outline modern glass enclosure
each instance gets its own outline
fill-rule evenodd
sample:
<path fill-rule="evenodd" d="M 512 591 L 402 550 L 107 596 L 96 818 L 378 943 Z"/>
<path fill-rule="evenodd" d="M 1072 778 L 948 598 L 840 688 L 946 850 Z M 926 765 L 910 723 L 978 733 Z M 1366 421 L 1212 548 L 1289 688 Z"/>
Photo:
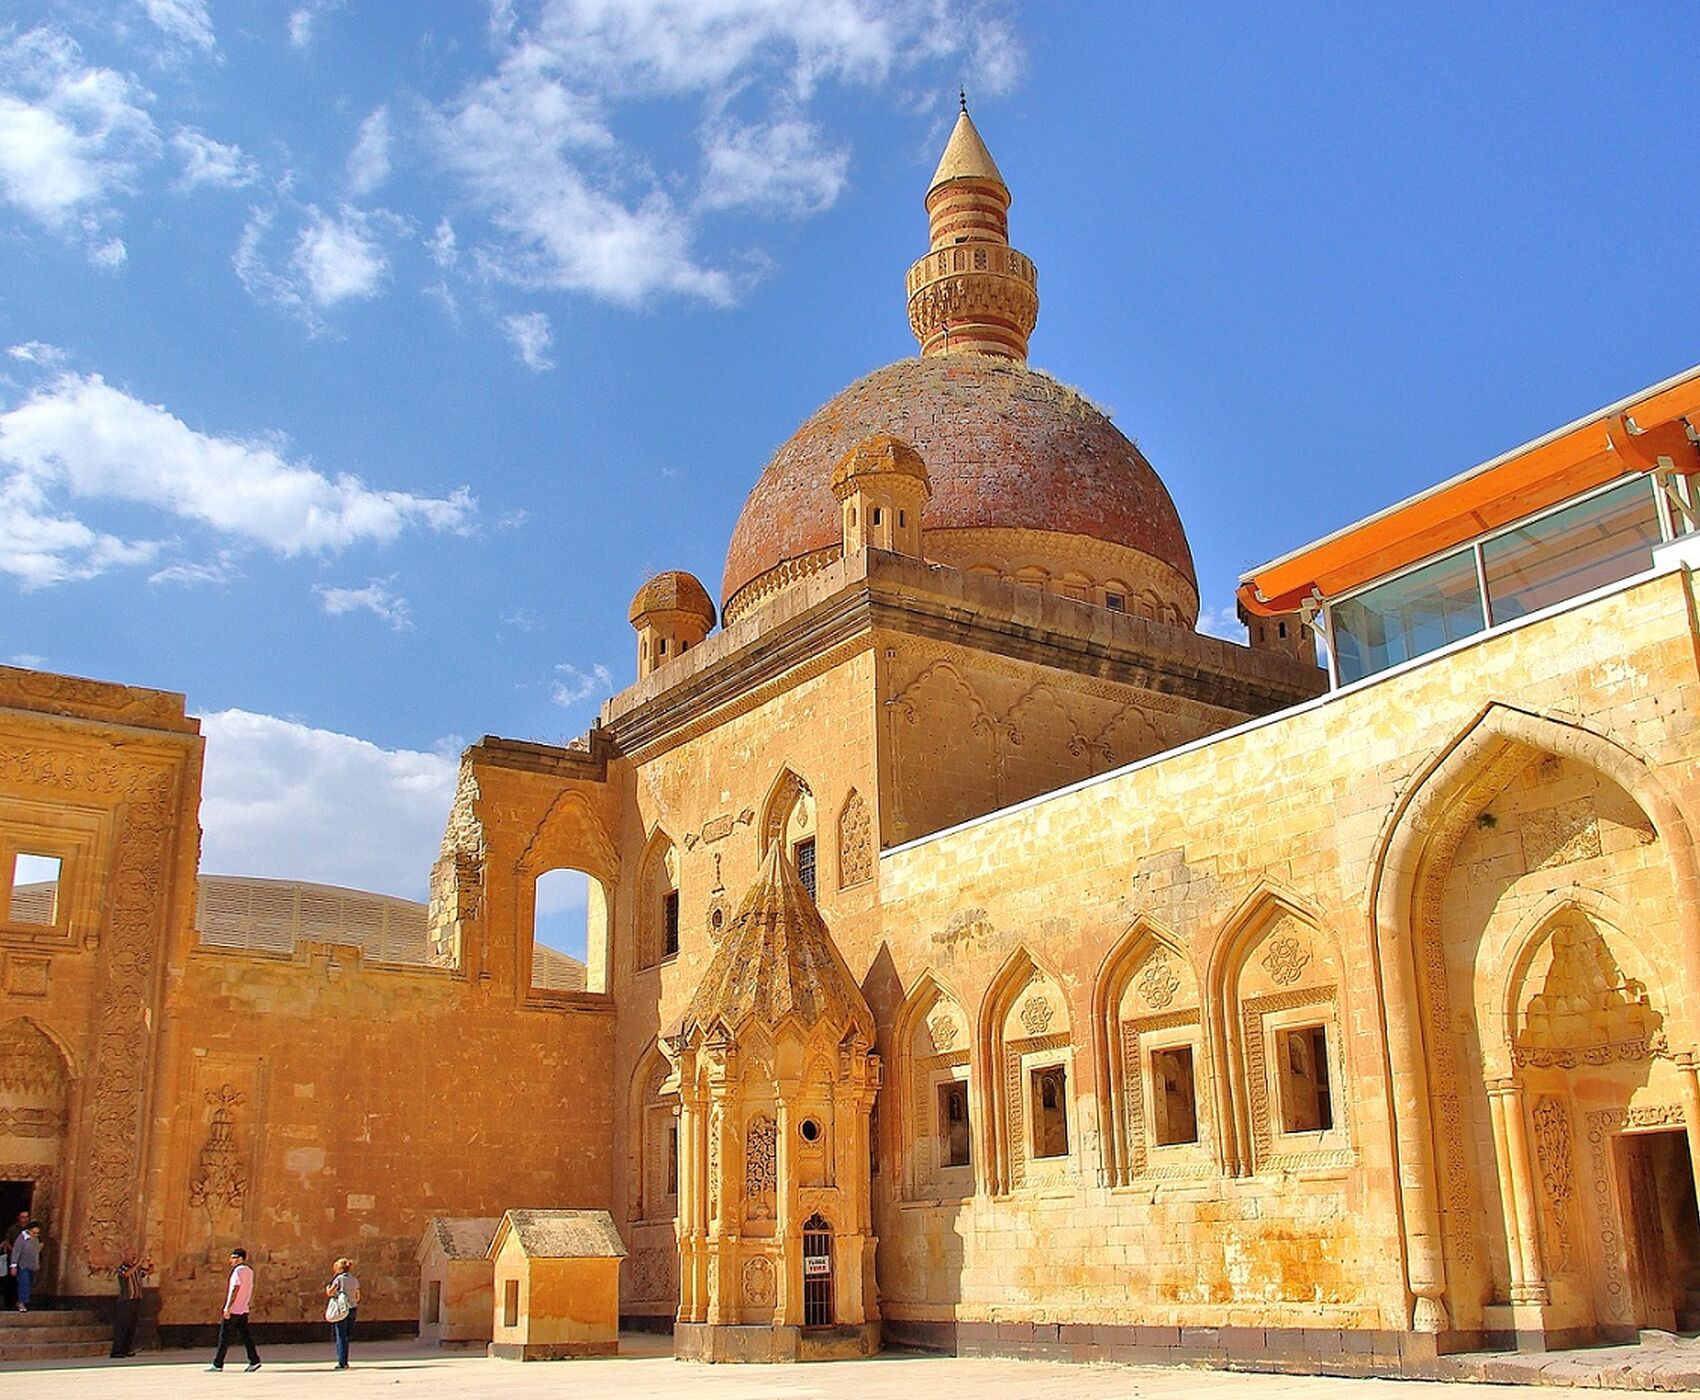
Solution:
<path fill-rule="evenodd" d="M 1338 684 L 1347 684 L 1490 628 L 1650 569 L 1653 551 L 1671 529 L 1668 513 L 1662 520 L 1658 502 L 1659 482 L 1651 475 L 1638 475 L 1480 538 L 1398 574 L 1330 602 L 1325 619 Z"/>

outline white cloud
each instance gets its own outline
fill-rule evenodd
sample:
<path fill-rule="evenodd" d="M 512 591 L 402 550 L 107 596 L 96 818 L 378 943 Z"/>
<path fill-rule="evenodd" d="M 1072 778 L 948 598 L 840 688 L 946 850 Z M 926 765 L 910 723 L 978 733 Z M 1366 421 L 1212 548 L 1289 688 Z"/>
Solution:
<path fill-rule="evenodd" d="M 350 192 L 357 197 L 364 196 L 379 187 L 390 175 L 390 126 L 387 106 L 379 106 L 362 122 L 356 142 L 347 160 L 347 174 Z"/>
<path fill-rule="evenodd" d="M 522 361 L 533 371 L 542 372 L 554 369 L 555 363 L 550 354 L 553 344 L 553 337 L 549 317 L 541 311 L 513 314 L 503 317 L 500 324 Z"/>
<path fill-rule="evenodd" d="M 204 185 L 219 188 L 239 188 L 252 184 L 259 176 L 258 166 L 237 145 L 222 143 L 194 128 L 179 126 L 172 137 L 172 146 L 183 162 L 183 170 L 175 185 L 178 190 L 188 192 Z"/>
<path fill-rule="evenodd" d="M 162 548 L 155 542 L 126 540 L 95 529 L 67 513 L 60 496 L 82 501 L 140 504 L 283 556 L 338 550 L 359 542 L 387 542 L 406 530 L 465 531 L 477 509 L 464 487 L 443 499 L 369 488 L 353 474 L 325 475 L 305 461 L 288 459 L 280 442 L 213 435 L 194 430 L 170 412 L 108 385 L 99 375 L 62 372 L 0 417 L 0 490 L 0 569 L 33 586 L 93 575 L 119 565 L 153 561 Z"/>
<path fill-rule="evenodd" d="M 446 270 L 452 268 L 458 260 L 458 250 L 457 237 L 454 229 L 448 218 L 444 217 L 439 220 L 432 234 L 426 241 L 427 250 L 433 261 L 438 267 Z"/>
<path fill-rule="evenodd" d="M 513 284 L 582 293 L 625 306 L 672 294 L 727 305 L 748 281 L 717 265 L 698 248 L 704 215 L 739 209 L 802 216 L 829 208 L 845 187 L 849 151 L 828 139 L 807 108 L 821 82 L 876 86 L 927 63 L 973 67 L 977 87 L 988 92 L 1008 85 L 1019 68 L 1019 51 L 993 0 L 817 0 L 810 4 L 751 0 L 542 0 L 530 27 L 519 27 L 511 4 L 493 4 L 489 30 L 498 65 L 439 110 L 431 133 L 444 165 L 458 176 L 495 233 L 479 250 L 482 271 Z M 701 101 L 700 158 L 696 170 L 655 171 L 650 153 L 635 147 L 617 131 L 624 109 L 680 99 Z"/>
<path fill-rule="evenodd" d="M 140 167 L 157 157 L 160 143 L 152 118 L 145 109 L 153 97 L 134 80 L 111 69 L 89 64 L 72 38 L 51 29 L 39 28 L 0 41 L 0 162 L 0 194 L 53 233 L 82 242 L 98 265 L 111 266 L 122 261 L 122 245 L 109 232 L 117 217 L 111 200 L 129 190 Z"/>
<path fill-rule="evenodd" d="M 267 257 L 264 246 L 276 219 L 276 210 L 253 208 L 231 261 L 244 288 L 258 300 L 277 305 L 297 315 L 315 334 L 326 329 L 321 312 L 345 301 L 370 299 L 378 294 L 390 277 L 390 262 L 382 240 L 408 229 L 407 221 L 385 211 L 365 212 L 344 204 L 333 217 L 311 204 L 303 210 L 305 221 L 296 234 L 286 267 L 280 272 Z"/>
<path fill-rule="evenodd" d="M 1246 627 L 1239 620 L 1235 604 L 1230 603 L 1221 607 L 1202 606 L 1196 630 L 1204 634 L 1245 645 L 1247 639 Z"/>
<path fill-rule="evenodd" d="M 88 255 L 90 262 L 105 271 L 115 271 L 127 261 L 128 255 L 127 245 L 119 238 L 113 237 L 90 249 Z"/>
<path fill-rule="evenodd" d="M 215 35 L 206 0 L 140 0 L 143 9 L 150 20 L 170 38 L 210 53 L 215 48 Z"/>
<path fill-rule="evenodd" d="M 11 656 L 8 660 L 8 665 L 29 669 L 39 669 L 44 665 L 46 658 L 42 655 L 31 653 L 20 653 Z"/>
<path fill-rule="evenodd" d="M 207 742 L 201 813 L 203 836 L 202 867 L 208 872 L 306 880 L 424 900 L 455 789 L 458 762 L 451 746 L 436 752 L 382 748 L 361 739 L 272 716 L 232 708 L 202 717 Z"/>
<path fill-rule="evenodd" d="M 292 267 L 304 282 L 311 300 L 322 308 L 350 298 L 366 299 L 374 296 L 388 275 L 388 262 L 374 236 L 368 217 L 345 206 L 336 219 L 324 215 L 315 207 L 308 207 L 309 221 L 298 237 L 292 257 Z"/>
<path fill-rule="evenodd" d="M 333 616 L 364 610 L 389 624 L 394 631 L 412 630 L 408 601 L 394 592 L 388 580 L 373 579 L 363 588 L 331 587 L 315 586 L 315 592 L 320 596 L 323 610 Z"/>
<path fill-rule="evenodd" d="M 835 203 L 846 182 L 849 157 L 848 149 L 823 149 L 820 127 L 803 119 L 787 118 L 749 125 L 726 119 L 714 122 L 704 135 L 704 178 L 699 203 L 706 210 L 744 208 L 800 216 L 820 213 Z"/>
<path fill-rule="evenodd" d="M 61 348 L 39 341 L 30 341 L 8 347 L 6 351 L 8 356 L 23 363 L 48 367 L 57 367 L 63 365 L 68 358 L 67 352 Z"/>
<path fill-rule="evenodd" d="M 613 692 L 612 677 L 609 668 L 600 663 L 593 664 L 588 673 L 566 662 L 554 667 L 556 679 L 550 683 L 550 700 L 558 706 L 569 707 L 584 700 Z"/>
<path fill-rule="evenodd" d="M 148 580 L 150 584 L 179 584 L 194 586 L 203 584 L 222 585 L 237 575 L 234 551 L 221 550 L 214 560 L 204 562 L 182 561 L 171 564 L 151 574 Z"/>
<path fill-rule="evenodd" d="M 298 6 L 291 11 L 288 18 L 288 35 L 291 46 L 303 51 L 311 45 L 316 21 L 322 16 L 341 8 L 344 0 L 309 0 L 309 2 Z"/>

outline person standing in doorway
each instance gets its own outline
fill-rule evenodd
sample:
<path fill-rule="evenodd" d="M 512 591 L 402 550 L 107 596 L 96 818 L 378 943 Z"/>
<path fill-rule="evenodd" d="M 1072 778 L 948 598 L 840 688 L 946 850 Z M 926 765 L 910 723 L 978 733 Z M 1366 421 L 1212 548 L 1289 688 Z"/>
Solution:
<path fill-rule="evenodd" d="M 348 1369 L 350 1341 L 360 1297 L 360 1282 L 353 1272 L 353 1262 L 345 1257 L 335 1260 L 335 1276 L 325 1288 L 327 1300 L 327 1316 L 333 1318 L 336 1353 L 336 1369 Z"/>
<path fill-rule="evenodd" d="M 11 1309 L 17 1304 L 16 1279 L 10 1268 L 10 1260 L 17 1237 L 31 1222 L 31 1212 L 26 1209 L 20 1211 L 14 1220 L 8 1223 L 4 1236 L 4 1252 L 7 1260 L 6 1266 L 0 1267 L 0 1282 L 3 1286 L 5 1308 Z"/>
<path fill-rule="evenodd" d="M 232 1334 L 239 1335 L 245 1347 L 248 1363 L 245 1370 L 251 1373 L 261 1368 L 261 1362 L 250 1333 L 249 1318 L 255 1283 L 254 1270 L 248 1265 L 246 1249 L 238 1247 L 230 1252 L 231 1271 L 221 1318 L 217 1349 L 209 1371 L 222 1371 Z"/>
<path fill-rule="evenodd" d="M 25 1225 L 12 1244 L 10 1252 L 10 1270 L 15 1282 L 17 1300 L 15 1305 L 17 1312 L 27 1312 L 33 1291 L 34 1282 L 40 1266 L 41 1248 L 38 1229 L 32 1225 Z"/>
<path fill-rule="evenodd" d="M 135 1356 L 134 1340 L 140 1311 L 143 1286 L 153 1267 L 151 1260 L 141 1260 L 134 1248 L 126 1251 L 116 1272 L 118 1299 L 111 1353 L 112 1359 Z"/>

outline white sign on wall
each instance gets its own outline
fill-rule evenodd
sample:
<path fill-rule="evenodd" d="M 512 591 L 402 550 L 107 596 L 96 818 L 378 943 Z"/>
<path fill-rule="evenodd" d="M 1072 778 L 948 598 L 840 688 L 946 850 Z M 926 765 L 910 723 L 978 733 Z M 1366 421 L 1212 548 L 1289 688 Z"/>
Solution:
<path fill-rule="evenodd" d="M 803 1271 L 805 1277 L 817 1277 L 830 1276 L 831 1270 L 831 1262 L 828 1256 L 806 1256 L 803 1260 Z"/>

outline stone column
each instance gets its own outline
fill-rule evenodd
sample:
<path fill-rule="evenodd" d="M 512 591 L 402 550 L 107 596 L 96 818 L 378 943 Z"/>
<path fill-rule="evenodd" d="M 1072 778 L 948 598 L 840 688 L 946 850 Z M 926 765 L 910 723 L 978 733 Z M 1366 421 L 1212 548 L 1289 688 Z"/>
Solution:
<path fill-rule="evenodd" d="M 1487 1086 L 1493 1118 L 1502 1200 L 1509 1193 L 1508 1245 L 1511 1261 L 1511 1295 L 1513 1303 L 1545 1305 L 1549 1299 L 1541 1253 L 1538 1204 L 1534 1192 L 1534 1182 L 1522 1088 L 1513 1076 L 1490 1081 Z"/>
<path fill-rule="evenodd" d="M 700 1245 L 699 1216 L 703 1175 L 705 1171 L 705 1155 L 700 1149 L 701 1110 L 697 1086 L 681 1075 L 679 1119 L 680 1157 L 678 1213 L 678 1237 L 680 1268 L 680 1303 L 677 1317 L 680 1322 L 702 1322 L 698 1284 L 697 1256 Z"/>
<path fill-rule="evenodd" d="M 1685 1122 L 1692 1167 L 1696 1180 L 1696 1197 L 1700 1200 L 1700 1069 L 1694 1052 L 1688 1052 L 1678 1058 L 1679 1078 L 1684 1100 Z"/>
<path fill-rule="evenodd" d="M 780 1253 L 776 1268 L 777 1299 L 776 1316 L 780 1326 L 798 1326 L 802 1325 L 801 1260 L 800 1222 L 797 1217 L 795 1203 L 796 1185 L 792 1161 L 790 1096 L 795 1090 L 795 1083 L 781 1082 L 778 1087 L 775 1111 L 775 1237 Z"/>
<path fill-rule="evenodd" d="M 1418 1332 L 1443 1332 L 1451 1326 L 1445 1304 L 1446 1279 L 1424 1034 L 1418 997 L 1415 939 L 1408 908 L 1388 907 L 1387 891 L 1400 888 L 1399 873 L 1390 867 L 1383 875 L 1384 891 L 1377 908 L 1377 934 L 1384 979 L 1385 1041 L 1388 1056 L 1396 1154 L 1406 1246 L 1407 1285 L 1414 1299 L 1411 1327 Z M 1407 848 L 1400 859 L 1415 865 L 1416 850 Z M 1406 894 L 1416 884 L 1414 880 L 1404 884 Z"/>

